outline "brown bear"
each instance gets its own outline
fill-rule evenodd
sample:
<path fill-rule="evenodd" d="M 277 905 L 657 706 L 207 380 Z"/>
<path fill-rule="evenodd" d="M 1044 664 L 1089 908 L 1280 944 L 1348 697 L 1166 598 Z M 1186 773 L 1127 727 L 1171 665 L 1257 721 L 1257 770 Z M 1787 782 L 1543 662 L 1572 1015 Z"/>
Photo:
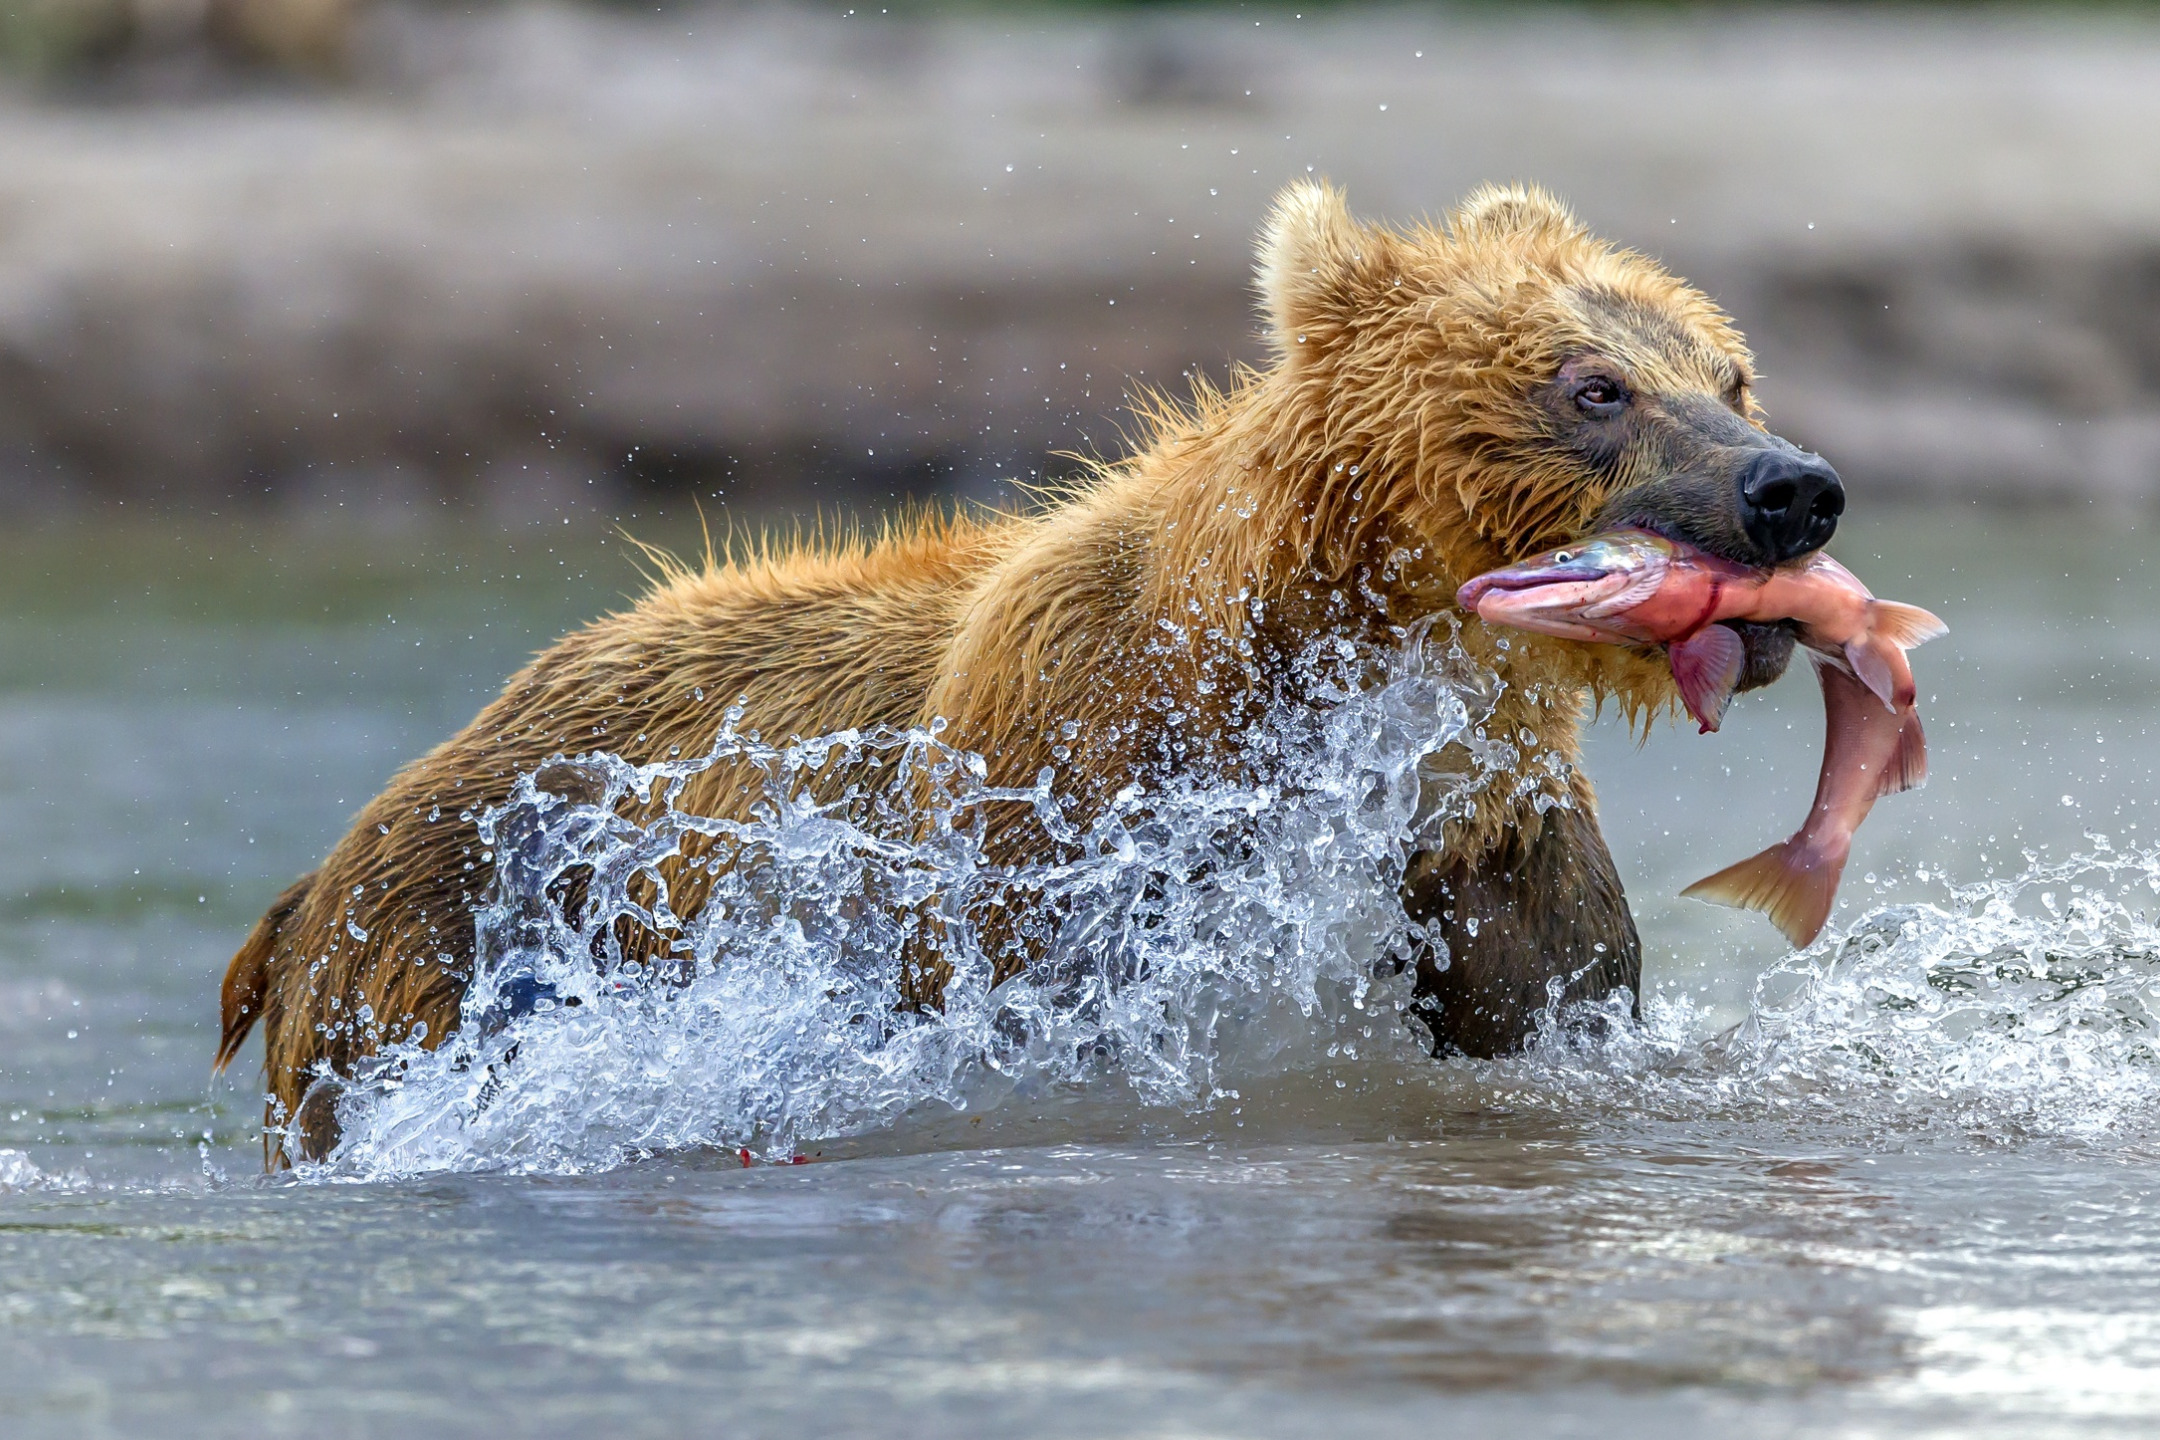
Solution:
<path fill-rule="evenodd" d="M 943 721 L 945 740 L 984 756 L 991 783 L 1026 785 L 1058 755 L 1078 815 L 1136 779 L 1236 764 L 1237 741 L 1268 704 L 1297 703 L 1291 659 L 1317 636 L 1383 645 L 1418 619 L 1449 610 L 1462 580 L 1618 523 L 1646 526 L 1744 564 L 1775 564 L 1824 544 L 1844 504 L 1836 472 L 1761 426 L 1745 342 L 1713 302 L 1645 257 L 1604 244 L 1541 191 L 1483 188 L 1442 225 L 1401 231 L 1357 222 L 1331 187 L 1299 182 L 1280 197 L 1258 247 L 1270 362 L 1154 414 L 1138 450 L 1028 514 L 923 514 L 869 539 L 785 544 L 696 569 L 670 568 L 641 602 L 567 636 L 536 659 L 462 732 L 400 773 L 317 869 L 279 896 L 233 960 L 223 986 L 221 1067 L 262 1020 L 272 1123 L 284 1122 L 286 1156 L 325 1154 L 337 1134 L 329 1105 L 301 1103 L 312 1082 L 416 1031 L 434 1045 L 455 1028 L 474 959 L 474 910 L 493 878 L 472 819 L 553 757 L 606 748 L 634 762 L 705 751 L 731 705 L 768 738 Z M 1640 946 L 1592 801 L 1574 762 L 1587 699 L 1610 700 L 1640 723 L 1673 704 L 1670 674 L 1658 651 L 1489 633 L 1466 617 L 1461 643 L 1505 680 L 1488 725 L 1499 735 L 1533 734 L 1515 784 L 1493 784 L 1408 867 L 1404 904 L 1445 947 L 1419 960 L 1418 992 L 1437 1049 L 1485 1057 L 1522 1045 L 1554 1003 L 1635 990 Z M 752 801 L 742 775 L 721 764 L 699 775 L 681 801 L 694 814 L 739 815 Z M 1792 654 L 1786 628 L 1747 626 L 1744 689 L 1775 679 Z M 932 944 L 909 962 L 910 1003 L 936 1006 L 946 974 Z M 988 837 L 993 858 L 1020 859 L 1046 839 L 1018 820 Z M 676 910 L 695 908 L 695 874 L 670 879 Z"/>

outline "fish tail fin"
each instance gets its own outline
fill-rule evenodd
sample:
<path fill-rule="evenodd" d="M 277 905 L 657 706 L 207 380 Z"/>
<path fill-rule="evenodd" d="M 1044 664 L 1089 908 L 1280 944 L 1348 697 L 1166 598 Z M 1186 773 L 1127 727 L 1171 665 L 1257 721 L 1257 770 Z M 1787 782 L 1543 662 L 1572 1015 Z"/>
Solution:
<path fill-rule="evenodd" d="M 1869 609 L 1870 628 L 1873 633 L 1906 651 L 1947 633 L 1947 625 L 1939 617 L 1922 608 L 1893 601 L 1872 600 Z"/>
<path fill-rule="evenodd" d="M 1696 882 L 1680 892 L 1686 897 L 1764 913 L 1797 949 L 1812 943 L 1821 932 L 1833 907 L 1844 861 L 1808 863 L 1795 836 Z"/>
<path fill-rule="evenodd" d="M 1884 766 L 1876 794 L 1877 798 L 1920 788 L 1927 780 L 1928 762 L 1926 740 L 1917 710 L 1907 710 L 1899 733 L 1897 749 Z"/>
<path fill-rule="evenodd" d="M 311 872 L 281 893 L 250 932 L 228 966 L 221 989 L 221 1037 L 213 1064 L 213 1073 L 224 1071 L 259 1020 L 269 985 L 269 966 L 284 924 L 305 900 L 315 877 Z"/>

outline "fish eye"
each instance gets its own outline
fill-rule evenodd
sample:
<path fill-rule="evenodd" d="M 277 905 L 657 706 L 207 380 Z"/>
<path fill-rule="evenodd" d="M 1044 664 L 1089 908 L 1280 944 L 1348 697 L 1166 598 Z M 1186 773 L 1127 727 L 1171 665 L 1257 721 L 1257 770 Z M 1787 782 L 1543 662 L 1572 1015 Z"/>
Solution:
<path fill-rule="evenodd" d="M 1555 552 L 1553 558 L 1555 563 L 1567 563 L 1576 558 L 1574 552 L 1564 549 Z"/>

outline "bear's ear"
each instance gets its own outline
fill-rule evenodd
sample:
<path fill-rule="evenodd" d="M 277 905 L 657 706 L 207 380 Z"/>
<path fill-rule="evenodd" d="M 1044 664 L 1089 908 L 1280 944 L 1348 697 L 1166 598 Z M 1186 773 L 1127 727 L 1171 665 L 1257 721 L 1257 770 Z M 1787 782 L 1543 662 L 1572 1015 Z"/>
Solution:
<path fill-rule="evenodd" d="M 1557 240 L 1580 232 L 1583 226 L 1563 203 L 1540 187 L 1519 185 L 1484 185 L 1465 199 L 1455 214 L 1452 229 L 1458 241 L 1544 235 Z"/>
<path fill-rule="evenodd" d="M 1257 246 L 1257 281 L 1271 342 L 1279 359 L 1290 360 L 1306 350 L 1308 343 L 1334 333 L 1345 314 L 1371 235 L 1351 218 L 1342 194 L 1324 182 L 1305 180 L 1293 184 L 1279 195 Z"/>

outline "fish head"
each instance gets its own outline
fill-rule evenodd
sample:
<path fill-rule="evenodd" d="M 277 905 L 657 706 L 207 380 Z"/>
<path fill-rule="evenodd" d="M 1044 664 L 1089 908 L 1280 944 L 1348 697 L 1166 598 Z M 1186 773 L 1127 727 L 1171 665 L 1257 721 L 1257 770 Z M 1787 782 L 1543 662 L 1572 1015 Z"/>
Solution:
<path fill-rule="evenodd" d="M 1479 576 L 1458 589 L 1457 603 L 1493 624 L 1586 641 L 1627 641 L 1647 638 L 1627 622 L 1630 611 L 1658 589 L 1670 572 L 1678 547 L 1653 532 L 1632 530 L 1593 537 Z"/>

